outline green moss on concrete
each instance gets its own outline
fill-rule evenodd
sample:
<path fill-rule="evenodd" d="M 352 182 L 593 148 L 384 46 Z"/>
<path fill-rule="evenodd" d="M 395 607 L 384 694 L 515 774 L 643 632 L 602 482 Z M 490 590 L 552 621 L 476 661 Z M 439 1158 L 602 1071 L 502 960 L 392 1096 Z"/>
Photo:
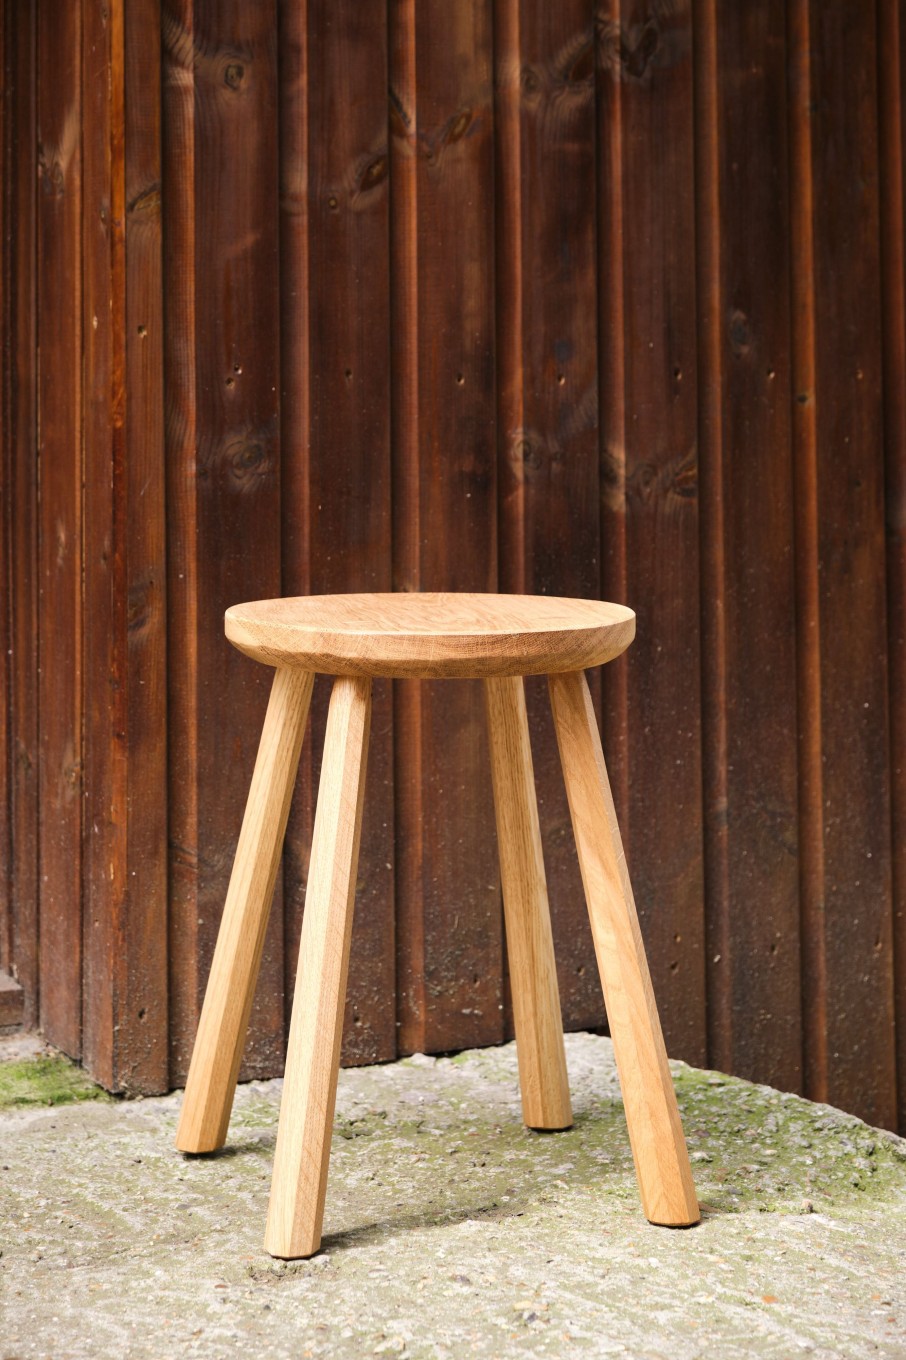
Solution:
<path fill-rule="evenodd" d="M 707 1211 L 818 1212 L 853 1201 L 883 1198 L 894 1183 L 902 1184 L 906 1147 L 904 1140 L 874 1129 L 838 1110 L 740 1080 L 675 1064 L 674 1077 L 699 1193 Z"/>
<path fill-rule="evenodd" d="M 354 1179 L 367 1145 L 390 1143 L 393 1154 L 374 1152 L 383 1193 L 393 1202 L 405 1203 L 413 1226 L 452 1221 L 466 1214 L 504 1218 L 563 1198 L 567 1194 L 637 1208 L 637 1191 L 624 1112 L 616 1083 L 580 1073 L 574 1087 L 574 1126 L 556 1135 L 531 1132 L 520 1123 L 516 1085 L 502 1086 L 500 1049 L 434 1060 L 419 1055 L 396 1065 L 397 1081 L 413 1066 L 423 1069 L 407 1079 L 422 1092 L 423 1104 L 386 1114 L 388 1070 L 360 1071 L 362 1100 L 337 1112 L 333 1157 L 351 1156 Z M 672 1063 L 673 1076 L 704 1216 L 749 1212 L 802 1215 L 882 1202 L 891 1190 L 904 1185 L 906 1141 L 870 1127 L 839 1110 L 731 1077 Z M 503 1095 L 511 1108 L 490 1123 L 481 1107 Z"/>
<path fill-rule="evenodd" d="M 31 1059 L 0 1064 L 0 1110 L 28 1106 L 54 1106 L 89 1100 L 109 1100 L 107 1093 L 88 1078 L 81 1068 L 64 1057 L 55 1055 L 43 1055 Z"/>

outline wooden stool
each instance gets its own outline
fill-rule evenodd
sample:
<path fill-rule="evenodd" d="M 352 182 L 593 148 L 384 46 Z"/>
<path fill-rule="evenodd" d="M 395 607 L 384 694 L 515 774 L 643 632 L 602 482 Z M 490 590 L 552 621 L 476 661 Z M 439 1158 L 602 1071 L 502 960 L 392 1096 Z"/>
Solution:
<path fill-rule="evenodd" d="M 372 678 L 476 678 L 485 681 L 506 932 L 524 1120 L 531 1129 L 564 1129 L 572 1123 L 558 992 L 522 676 L 547 673 L 562 766 L 644 1213 L 655 1224 L 682 1226 L 698 1222 L 699 1209 L 591 700 L 583 671 L 620 655 L 634 637 L 635 615 L 625 607 L 590 600 L 497 595 L 425 594 L 339 595 L 265 601 L 235 606 L 226 613 L 226 635 L 239 649 L 276 670 L 182 1106 L 176 1146 L 186 1153 L 209 1153 L 225 1141 L 315 672 L 335 676 L 326 731 L 265 1243 L 268 1253 L 281 1259 L 311 1256 L 320 1244 L 338 1070 L 369 732 Z"/>

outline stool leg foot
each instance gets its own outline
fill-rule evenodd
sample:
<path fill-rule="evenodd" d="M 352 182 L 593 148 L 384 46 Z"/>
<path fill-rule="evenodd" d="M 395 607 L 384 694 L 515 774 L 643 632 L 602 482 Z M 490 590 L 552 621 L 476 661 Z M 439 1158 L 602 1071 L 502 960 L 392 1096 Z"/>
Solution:
<path fill-rule="evenodd" d="M 579 859 L 644 1212 L 651 1223 L 684 1227 L 699 1221 L 700 1213 L 621 841 L 593 707 L 583 672 L 551 676 L 548 683 Z"/>
<path fill-rule="evenodd" d="M 275 675 L 192 1057 L 176 1140 L 177 1148 L 188 1153 L 209 1152 L 224 1145 L 259 967 L 313 685 L 312 673 L 281 667 Z"/>
<path fill-rule="evenodd" d="M 485 680 L 485 689 L 509 965 L 524 1123 L 531 1128 L 552 1130 L 569 1128 L 572 1121 L 559 995 L 537 807 L 523 680 L 518 677 Z"/>
<path fill-rule="evenodd" d="M 273 1257 L 296 1258 L 314 1255 L 320 1244 L 337 1082 L 361 824 L 371 706 L 371 679 L 341 677 L 335 681 L 330 703 L 313 838 L 267 1226 L 264 1247 Z"/>

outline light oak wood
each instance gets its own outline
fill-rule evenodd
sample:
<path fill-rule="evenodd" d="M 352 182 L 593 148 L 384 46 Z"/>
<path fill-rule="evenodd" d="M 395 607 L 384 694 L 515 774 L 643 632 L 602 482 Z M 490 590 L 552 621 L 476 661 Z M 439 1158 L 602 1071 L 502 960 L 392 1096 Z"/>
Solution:
<path fill-rule="evenodd" d="M 531 1128 L 552 1130 L 569 1128 L 572 1117 L 563 1038 L 562 1021 L 536 797 L 523 680 L 518 677 L 486 680 L 485 689 L 509 967 L 524 1123 Z"/>
<path fill-rule="evenodd" d="M 278 668 L 274 678 L 192 1058 L 176 1137 L 177 1148 L 188 1153 L 210 1152 L 224 1144 L 258 974 L 274 885 L 313 687 L 313 675 L 294 668 Z"/>
<path fill-rule="evenodd" d="M 629 645 L 635 633 L 635 614 L 626 607 L 594 600 L 538 596 L 422 593 L 314 596 L 260 601 L 233 606 L 225 614 L 226 637 L 243 652 L 267 664 L 285 664 L 328 674 L 418 678 L 518 676 L 585 669 L 613 659 Z"/>
<path fill-rule="evenodd" d="M 265 1243 L 266 1250 L 275 1257 L 294 1258 L 313 1255 L 320 1243 L 338 1072 L 371 712 L 371 681 L 363 678 L 337 678 L 330 702 L 310 864 Z"/>
<path fill-rule="evenodd" d="M 176 1145 L 186 1152 L 211 1151 L 225 1138 L 315 671 L 334 672 L 315 824 L 265 1243 L 272 1256 L 310 1257 L 320 1246 L 338 1072 L 371 712 L 371 675 L 476 676 L 484 679 L 523 1113 L 527 1126 L 542 1129 L 567 1128 L 572 1122 L 555 962 L 522 675 L 547 667 L 555 725 L 644 1211 L 651 1222 L 677 1226 L 698 1222 L 699 1210 L 591 700 L 581 666 L 596 664 L 621 652 L 635 633 L 632 611 L 600 602 L 542 597 L 397 594 L 316 597 L 239 606 L 227 613 L 227 635 L 243 650 L 277 667 L 184 1099 Z"/>
<path fill-rule="evenodd" d="M 644 1213 L 653 1224 L 687 1226 L 700 1220 L 699 1208 L 634 902 L 592 703 L 583 673 L 549 677 L 551 701 L 579 859 Z"/>

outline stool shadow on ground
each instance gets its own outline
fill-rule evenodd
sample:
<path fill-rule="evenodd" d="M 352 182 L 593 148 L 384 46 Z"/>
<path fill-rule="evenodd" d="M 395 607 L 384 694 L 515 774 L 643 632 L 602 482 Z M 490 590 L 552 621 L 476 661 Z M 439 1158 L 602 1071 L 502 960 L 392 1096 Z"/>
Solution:
<path fill-rule="evenodd" d="M 497 1220 L 521 1217 L 531 1203 L 527 1198 L 522 1208 L 508 1205 L 505 1210 L 491 1201 L 473 1203 L 454 1212 L 448 1211 L 432 1215 L 413 1210 L 333 1232 L 324 1233 L 321 1250 L 325 1252 L 348 1250 L 389 1240 L 416 1230 L 455 1226 L 463 1222 Z"/>
<path fill-rule="evenodd" d="M 338 1112 L 334 1121 L 323 1250 L 340 1251 L 393 1238 L 417 1229 L 429 1230 L 471 1221 L 519 1219 L 561 1198 L 566 1207 L 571 1196 L 599 1191 L 602 1216 L 610 1201 L 632 1209 L 643 1223 L 622 1103 L 610 1095 L 576 1101 L 573 1126 L 563 1131 L 531 1131 L 522 1123 L 517 1106 L 502 1101 L 500 1090 L 484 1092 L 471 1088 L 467 1102 L 400 1111 L 395 1119 L 373 1108 Z M 237 1126 L 221 1149 L 203 1154 L 181 1154 L 180 1161 L 194 1165 L 248 1162 L 267 1172 L 260 1185 L 264 1196 L 277 1138 L 277 1108 L 270 1126 L 264 1124 L 259 1106 L 251 1128 L 237 1110 Z M 388 1103 L 400 1093 L 387 1091 Z"/>
<path fill-rule="evenodd" d="M 228 1160 L 255 1154 L 265 1154 L 271 1158 L 276 1142 L 276 1128 L 271 1132 L 264 1132 L 255 1136 L 236 1141 L 231 1140 L 222 1147 L 211 1152 L 197 1153 L 179 1153 L 179 1157 L 189 1163 L 198 1164 Z"/>
<path fill-rule="evenodd" d="M 610 1207 L 617 1205 L 637 1215 L 640 1225 L 646 1222 L 638 1202 L 638 1190 L 621 1102 L 595 1100 L 591 1108 L 577 1108 L 572 1128 L 556 1132 L 528 1130 L 516 1117 L 505 1118 L 497 1102 L 477 1103 L 469 1110 L 469 1130 L 385 1125 L 355 1134 L 355 1149 L 344 1156 L 335 1139 L 332 1166 L 334 1185 L 328 1185 L 327 1220 L 349 1225 L 327 1230 L 322 1245 L 328 1252 L 386 1240 L 420 1229 L 429 1230 L 470 1221 L 516 1220 L 549 1210 L 551 1203 L 561 1199 L 565 1215 L 576 1196 L 598 1200 L 603 1223 Z M 347 1175 L 356 1175 L 356 1157 L 369 1144 L 366 1175 L 375 1177 L 362 1192 L 366 1204 L 357 1204 L 355 1187 L 346 1183 Z M 397 1211 L 387 1211 L 390 1197 L 397 1201 Z"/>

